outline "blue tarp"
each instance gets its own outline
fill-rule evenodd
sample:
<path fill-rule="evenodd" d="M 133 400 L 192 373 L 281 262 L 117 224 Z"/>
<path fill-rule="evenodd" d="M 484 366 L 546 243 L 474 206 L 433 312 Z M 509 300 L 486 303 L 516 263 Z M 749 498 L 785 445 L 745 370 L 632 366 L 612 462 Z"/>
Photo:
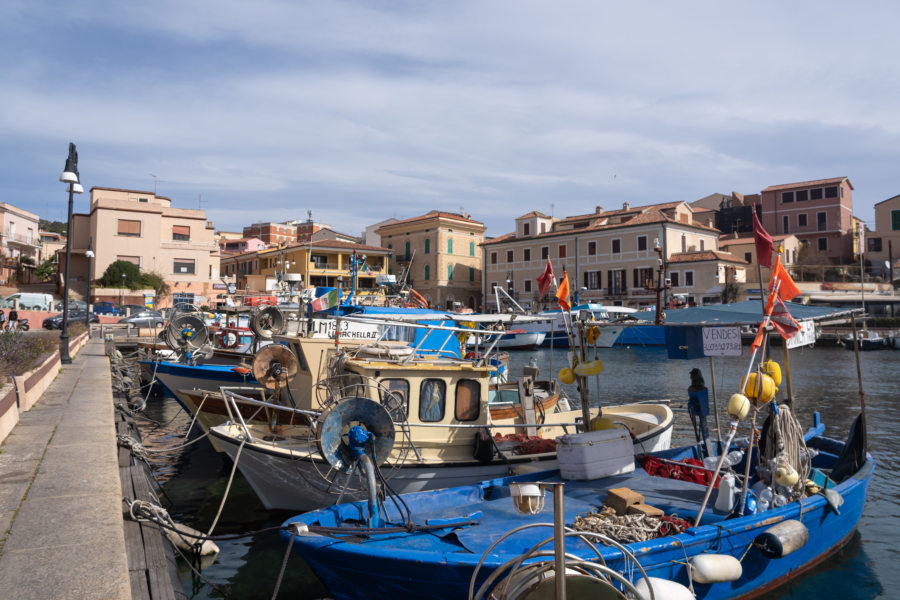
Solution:
<path fill-rule="evenodd" d="M 758 325 L 762 319 L 762 307 L 759 300 L 749 300 L 743 302 L 676 309 L 666 311 L 665 324 L 670 325 L 686 324 L 749 325 Z M 852 309 L 846 307 L 826 306 L 814 306 L 787 302 L 786 305 L 790 313 L 796 320 L 819 319 L 841 315 L 848 315 Z M 641 320 L 652 323 L 656 314 L 648 312 L 640 312 L 631 315 Z"/>

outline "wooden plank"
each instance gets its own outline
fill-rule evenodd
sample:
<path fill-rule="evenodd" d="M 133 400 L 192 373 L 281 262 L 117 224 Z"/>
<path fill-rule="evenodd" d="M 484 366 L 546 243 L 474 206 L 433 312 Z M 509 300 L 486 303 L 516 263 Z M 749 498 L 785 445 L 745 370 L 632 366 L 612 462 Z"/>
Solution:
<path fill-rule="evenodd" d="M 130 583 L 132 599 L 135 600 L 152 600 L 147 579 L 146 571 L 142 570 L 130 572 Z"/>
<path fill-rule="evenodd" d="M 128 566 L 130 571 L 138 570 L 142 571 L 146 570 L 147 565 L 144 548 L 144 542 L 141 524 L 127 519 L 124 523 L 124 529 Z"/>

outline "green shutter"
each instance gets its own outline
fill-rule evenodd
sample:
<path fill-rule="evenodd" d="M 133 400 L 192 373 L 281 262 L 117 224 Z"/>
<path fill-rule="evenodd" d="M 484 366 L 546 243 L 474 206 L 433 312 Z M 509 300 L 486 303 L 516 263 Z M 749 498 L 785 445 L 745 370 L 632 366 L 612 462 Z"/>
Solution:
<path fill-rule="evenodd" d="M 428 281 L 429 279 L 430 281 L 430 267 L 429 265 L 425 265 L 424 270 L 424 280 Z"/>
<path fill-rule="evenodd" d="M 475 279 L 475 271 L 474 267 L 470 267 L 469 272 L 469 281 L 474 283 Z"/>
<path fill-rule="evenodd" d="M 474 241 L 470 241 L 469 249 L 470 253 L 470 256 L 474 257 L 475 255 L 475 246 Z"/>
<path fill-rule="evenodd" d="M 430 253 L 430 239 L 425 239 L 424 253 L 426 254 Z"/>
<path fill-rule="evenodd" d="M 448 280 L 452 280 L 453 270 L 453 265 L 451 264 L 452 265 L 448 265 Z"/>
<path fill-rule="evenodd" d="M 892 210 L 891 213 L 891 224 L 892 222 L 891 228 L 894 232 L 900 230 L 900 210 Z"/>
<path fill-rule="evenodd" d="M 452 254 L 453 252 L 453 240 L 452 238 L 448 238 L 448 254 Z"/>

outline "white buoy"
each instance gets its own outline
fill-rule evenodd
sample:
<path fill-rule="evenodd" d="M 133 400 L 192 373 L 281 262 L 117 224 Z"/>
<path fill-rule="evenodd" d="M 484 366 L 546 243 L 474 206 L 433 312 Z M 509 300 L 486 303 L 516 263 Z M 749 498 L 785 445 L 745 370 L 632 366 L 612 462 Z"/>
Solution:
<path fill-rule="evenodd" d="M 650 588 L 648 585 L 652 587 L 654 597 L 658 600 L 697 600 L 692 592 L 686 587 L 676 582 L 666 579 L 650 577 L 646 579 L 642 578 L 634 585 L 643 600 L 651 600 Z"/>
<path fill-rule="evenodd" d="M 735 491 L 735 476 L 729 472 L 721 476 L 718 490 L 718 494 L 715 503 L 716 510 L 720 512 L 729 513 L 732 511 L 734 505 Z"/>
<path fill-rule="evenodd" d="M 191 537 L 179 535 L 178 531 L 193 536 L 204 536 L 203 533 L 183 524 L 176 523 L 174 525 L 178 532 L 167 529 L 165 531 L 167 536 L 171 543 L 180 549 L 185 552 L 194 552 L 194 543 L 199 540 L 195 537 Z M 219 547 L 212 541 L 207 539 L 203 541 L 200 546 L 199 551 L 201 556 L 214 555 L 219 554 Z"/>
<path fill-rule="evenodd" d="M 742 576 L 742 566 L 739 560 L 731 555 L 715 554 L 701 554 L 690 559 L 692 580 L 697 583 L 708 584 L 736 581 Z"/>

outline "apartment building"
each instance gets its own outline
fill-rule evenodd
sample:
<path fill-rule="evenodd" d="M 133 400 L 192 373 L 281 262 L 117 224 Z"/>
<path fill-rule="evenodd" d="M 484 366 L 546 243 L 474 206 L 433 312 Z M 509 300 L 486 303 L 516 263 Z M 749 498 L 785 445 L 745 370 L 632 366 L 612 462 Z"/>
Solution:
<path fill-rule="evenodd" d="M 244 227 L 242 233 L 242 238 L 256 238 L 261 240 L 268 246 L 275 246 L 279 244 L 292 244 L 297 242 L 297 227 L 289 222 L 276 223 L 274 222 L 259 222 Z"/>
<path fill-rule="evenodd" d="M 879 273 L 885 270 L 885 265 L 887 261 L 893 260 L 895 267 L 895 277 L 900 276 L 900 271 L 896 270 L 900 256 L 900 194 L 875 204 L 875 231 L 868 234 L 865 247 L 866 251 L 865 258 L 871 262 L 873 272 Z"/>
<path fill-rule="evenodd" d="M 257 238 L 240 238 L 236 239 L 220 239 L 218 243 L 221 254 L 222 253 L 238 254 L 248 252 L 252 252 L 265 249 L 267 246 L 263 241 Z"/>
<path fill-rule="evenodd" d="M 846 176 L 827 179 L 771 186 L 761 191 L 762 225 L 772 235 L 793 234 L 803 242 L 808 244 L 819 255 L 825 257 L 834 264 L 853 262 L 852 184 Z"/>
<path fill-rule="evenodd" d="M 0 246 L 3 256 L 14 259 L 31 258 L 37 263 L 41 246 L 39 235 L 39 215 L 30 212 L 7 203 L 0 203 Z"/>
<path fill-rule="evenodd" d="M 237 289 L 246 292 L 260 292 L 278 290 L 283 281 L 292 282 L 295 290 L 308 287 L 343 287 L 346 291 L 351 285 L 351 265 L 353 252 L 356 251 L 360 269 L 364 259 L 367 268 L 357 274 L 357 290 L 363 295 L 377 292 L 377 275 L 387 272 L 390 251 L 383 248 L 331 240 L 323 240 L 316 242 L 279 247 L 231 255 L 223 255 L 221 259 L 221 275 L 233 279 Z"/>
<path fill-rule="evenodd" d="M 158 299 L 157 306 L 167 306 L 173 303 L 186 302 L 202 305 L 213 295 L 212 285 L 219 282 L 219 250 L 211 222 L 206 221 L 205 210 L 174 208 L 171 199 L 144 191 L 97 187 L 91 189 L 90 214 L 73 214 L 73 222 L 70 277 L 80 282 L 89 276 L 93 282 L 100 278 L 111 263 L 120 260 L 132 262 L 145 272 L 158 273 L 170 286 L 169 297 Z M 84 255 L 90 243 L 96 257 L 90 261 Z M 61 272 L 64 267 L 65 254 L 61 253 Z"/>
<path fill-rule="evenodd" d="M 426 214 L 411 218 L 389 222 L 376 229 L 373 233 L 380 237 L 382 246 L 393 251 L 389 270 L 400 278 L 405 274 L 407 282 L 428 301 L 432 308 L 447 309 L 463 306 L 476 310 L 482 303 L 482 254 L 479 249 L 484 240 L 485 225 L 472 219 L 469 215 L 432 210 Z"/>
<path fill-rule="evenodd" d="M 537 279 L 542 273 L 549 257 L 558 280 L 566 268 L 573 295 L 578 302 L 596 302 L 637 307 L 655 304 L 659 248 L 666 263 L 678 263 L 669 293 L 682 295 L 692 303 L 714 303 L 720 300 L 727 273 L 739 280 L 743 280 L 745 265 L 743 259 L 718 251 L 719 231 L 712 226 L 712 215 L 707 215 L 702 222 L 695 219 L 693 209 L 683 201 L 637 207 L 624 203 L 622 209 L 607 211 L 598 205 L 593 213 L 557 219 L 535 211 L 517 218 L 514 232 L 487 241 L 483 244 L 484 258 L 483 293 L 492 297 L 494 286 L 500 286 L 527 308 L 550 307 L 556 303 L 552 298 L 539 302 Z"/>
<path fill-rule="evenodd" d="M 746 278 L 746 283 L 759 283 L 759 271 L 756 267 L 757 262 L 756 248 L 753 236 L 745 234 L 739 237 L 735 234 L 723 234 L 718 241 L 720 250 L 727 252 L 741 259 L 743 263 L 748 263 Z M 772 235 L 774 244 L 784 248 L 784 253 L 782 259 L 783 264 L 791 271 L 793 266 L 797 263 L 799 252 L 802 244 L 797 236 L 790 234 Z M 771 274 L 771 268 L 762 267 L 763 282 L 768 282 Z"/>

